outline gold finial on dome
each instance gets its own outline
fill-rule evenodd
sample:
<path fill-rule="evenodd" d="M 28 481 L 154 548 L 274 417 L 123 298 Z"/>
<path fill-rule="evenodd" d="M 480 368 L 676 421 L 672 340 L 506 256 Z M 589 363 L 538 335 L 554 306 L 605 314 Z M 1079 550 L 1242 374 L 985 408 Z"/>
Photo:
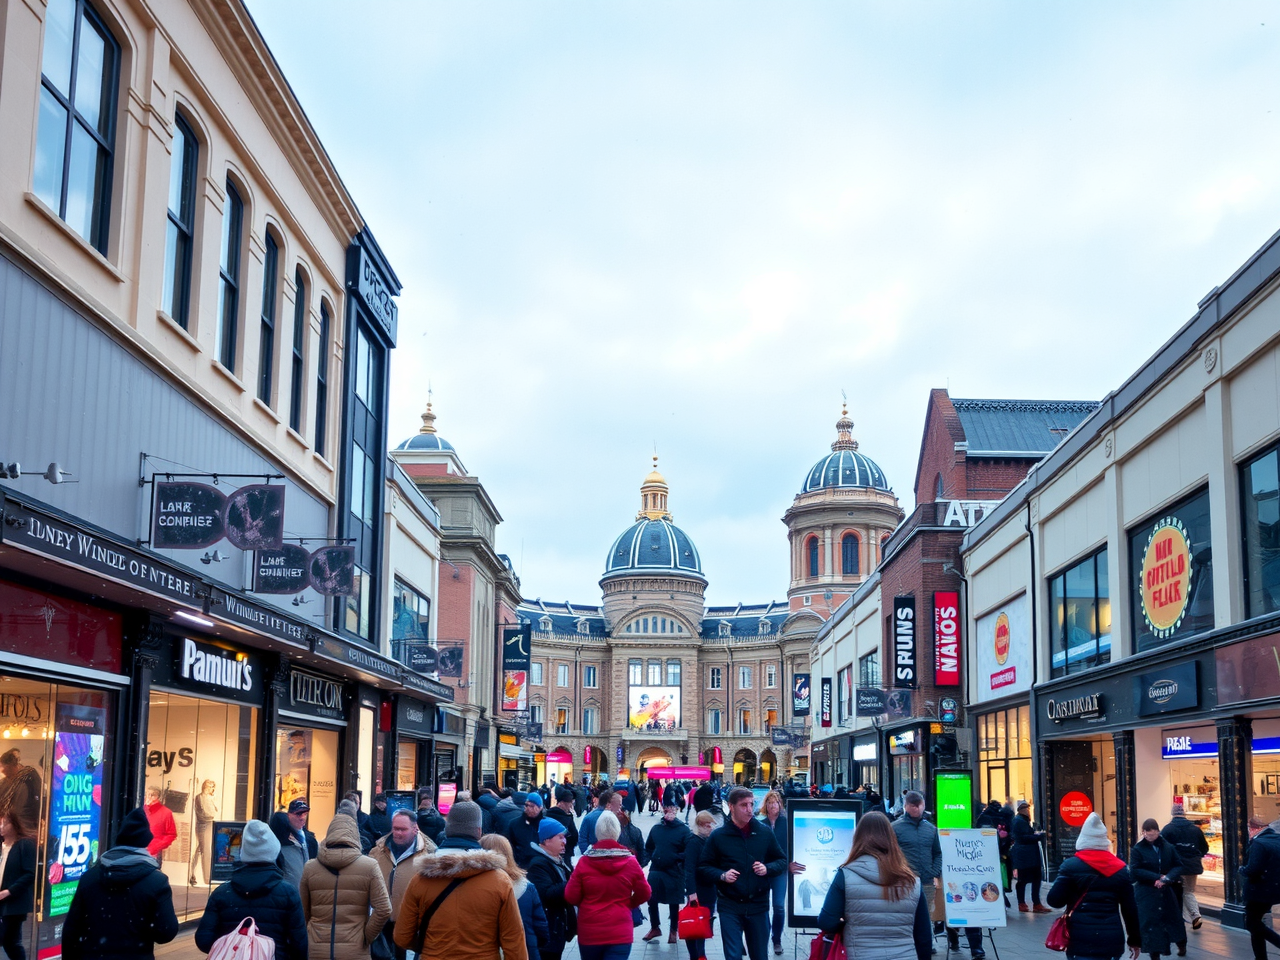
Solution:
<path fill-rule="evenodd" d="M 636 517 L 637 520 L 645 519 L 654 520 L 671 520 L 671 515 L 667 509 L 668 487 L 664 477 L 657 469 L 658 456 L 655 452 L 653 456 L 653 469 L 645 478 L 641 486 L 642 506 Z"/>
<path fill-rule="evenodd" d="M 832 451 L 846 450 L 857 451 L 858 443 L 853 438 L 851 433 L 854 423 L 848 416 L 847 401 L 842 406 L 842 414 L 836 425 L 837 429 L 837 440 L 831 444 Z"/>
<path fill-rule="evenodd" d="M 420 434 L 433 434 L 437 433 L 434 423 L 437 418 L 432 409 L 432 401 L 433 391 L 429 386 L 427 404 L 425 412 L 421 416 L 423 424 L 420 430 Z"/>

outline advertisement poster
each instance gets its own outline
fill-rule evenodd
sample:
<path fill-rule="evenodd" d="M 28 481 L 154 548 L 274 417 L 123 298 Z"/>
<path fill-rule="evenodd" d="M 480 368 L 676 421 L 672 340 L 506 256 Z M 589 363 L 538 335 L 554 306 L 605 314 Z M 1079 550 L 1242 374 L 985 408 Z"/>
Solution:
<path fill-rule="evenodd" d="M 441 815 L 447 815 L 450 809 L 455 802 L 457 797 L 458 787 L 456 783 L 441 783 L 438 788 L 438 797 L 436 806 Z"/>
<path fill-rule="evenodd" d="M 680 726 L 680 698 L 681 688 L 677 686 L 631 686 L 628 692 L 629 724 L 633 729 L 674 730 Z"/>
<path fill-rule="evenodd" d="M 978 619 L 975 626 L 974 646 L 977 664 L 977 680 L 974 691 L 975 701 L 989 700 L 1029 690 L 1031 685 L 1030 642 L 1026 596 L 1024 594 Z"/>
<path fill-rule="evenodd" d="M 309 801 L 308 790 L 310 782 L 313 731 L 309 729 L 298 729 L 280 728 L 277 734 L 277 787 L 276 810 L 286 810 L 292 801 L 299 798 Z"/>
<path fill-rule="evenodd" d="M 406 810 L 416 815 L 417 803 L 415 790 L 399 790 L 386 792 L 387 804 L 387 814 L 390 819 L 398 810 Z"/>
<path fill-rule="evenodd" d="M 939 828 L 939 839 L 942 850 L 942 874 L 941 881 L 947 925 L 959 927 L 1005 927 L 1006 921 L 997 831 L 993 829 L 957 829 Z"/>
<path fill-rule="evenodd" d="M 214 882 L 222 882 L 231 879 L 234 870 L 239 861 L 245 821 L 214 821 L 213 826 L 213 858 L 210 878 Z"/>
<path fill-rule="evenodd" d="M 503 686 L 501 709 L 506 712 L 528 710 L 528 683 L 531 660 L 531 624 L 526 624 L 521 627 L 504 629 L 502 654 Z"/>
<path fill-rule="evenodd" d="M 934 774 L 934 786 L 936 825 L 940 828 L 969 828 L 976 819 L 972 803 L 972 773 L 968 771 L 939 771 Z"/>
<path fill-rule="evenodd" d="M 823 677 L 821 681 L 820 718 L 820 725 L 823 727 L 830 727 L 832 723 L 832 683 L 831 678 Z"/>
<path fill-rule="evenodd" d="M 935 675 L 935 686 L 960 686 L 959 600 L 959 593 L 952 591 L 934 592 Z"/>
<path fill-rule="evenodd" d="M 79 880 L 98 856 L 101 825 L 105 711 L 99 708 L 61 703 L 56 709 L 52 782 L 50 795 L 47 914 L 52 917 L 66 914 Z"/>
<path fill-rule="evenodd" d="M 810 673 L 796 673 L 793 679 L 793 716 L 798 717 L 810 715 L 811 700 Z"/>
<path fill-rule="evenodd" d="M 859 801 L 847 801 L 807 799 L 790 799 L 787 804 L 789 844 L 792 860 L 807 866 L 804 873 L 788 874 L 789 894 L 787 900 L 788 926 L 801 929 L 816 929 L 818 916 L 827 892 L 839 868 L 846 860 L 851 849 Z"/>
<path fill-rule="evenodd" d="M 916 658 L 916 621 L 915 600 L 914 596 L 895 596 L 893 602 L 893 628 L 894 634 L 893 687 L 910 689 L 917 687 Z"/>

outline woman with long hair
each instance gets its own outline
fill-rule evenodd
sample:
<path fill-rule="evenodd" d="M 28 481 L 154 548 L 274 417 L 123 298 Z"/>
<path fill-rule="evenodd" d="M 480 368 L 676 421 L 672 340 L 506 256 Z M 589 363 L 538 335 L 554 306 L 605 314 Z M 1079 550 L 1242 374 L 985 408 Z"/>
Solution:
<path fill-rule="evenodd" d="M 776 790 L 772 790 L 765 795 L 761 807 L 761 820 L 772 829 L 790 866 L 791 862 L 788 843 L 788 821 L 784 812 L 785 802 L 781 794 Z M 772 918 L 771 922 L 772 942 L 775 955 L 782 953 L 781 937 L 785 922 L 785 902 L 788 884 L 788 872 L 783 872 L 771 880 Z"/>
<path fill-rule="evenodd" d="M 36 845 L 21 819 L 11 811 L 5 811 L 0 817 L 0 921 L 3 925 L 1 944 L 9 960 L 27 960 L 21 934 L 23 923 L 34 907 L 34 893 L 36 862 Z"/>
<path fill-rule="evenodd" d="M 858 820 L 849 856 L 833 878 L 818 918 L 818 927 L 829 936 L 842 935 L 848 960 L 928 960 L 932 947 L 927 906 L 922 898 L 920 881 L 909 865 L 893 831 L 889 817 L 873 810 Z"/>
<path fill-rule="evenodd" d="M 549 930 L 546 915 L 537 888 L 528 881 L 526 871 L 517 865 L 509 839 L 498 834 L 484 834 L 480 840 L 480 846 L 484 849 L 501 855 L 506 861 L 505 871 L 512 882 L 524 929 L 527 952 L 530 960 L 538 960 L 541 948 L 549 946 Z"/>

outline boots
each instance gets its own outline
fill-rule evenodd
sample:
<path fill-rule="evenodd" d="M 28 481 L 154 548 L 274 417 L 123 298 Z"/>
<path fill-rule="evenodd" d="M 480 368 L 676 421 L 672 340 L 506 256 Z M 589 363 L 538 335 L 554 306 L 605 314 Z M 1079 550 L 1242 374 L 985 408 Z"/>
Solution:
<path fill-rule="evenodd" d="M 642 939 L 646 943 L 660 936 L 661 934 L 660 928 L 656 927 L 652 927 Z"/>

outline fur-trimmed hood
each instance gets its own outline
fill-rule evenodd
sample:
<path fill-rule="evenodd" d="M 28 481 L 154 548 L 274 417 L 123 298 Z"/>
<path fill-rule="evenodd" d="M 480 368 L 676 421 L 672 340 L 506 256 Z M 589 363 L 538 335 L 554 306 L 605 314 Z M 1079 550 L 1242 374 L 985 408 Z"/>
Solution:
<path fill-rule="evenodd" d="M 634 857 L 633 853 L 630 849 L 613 840 L 604 839 L 596 841 L 586 855 L 593 858 L 601 858 Z"/>
<path fill-rule="evenodd" d="M 441 848 L 434 854 L 426 858 L 420 870 L 420 875 L 429 878 L 466 878 L 490 870 L 501 872 L 505 877 L 506 857 L 500 853 L 479 849 Z"/>

